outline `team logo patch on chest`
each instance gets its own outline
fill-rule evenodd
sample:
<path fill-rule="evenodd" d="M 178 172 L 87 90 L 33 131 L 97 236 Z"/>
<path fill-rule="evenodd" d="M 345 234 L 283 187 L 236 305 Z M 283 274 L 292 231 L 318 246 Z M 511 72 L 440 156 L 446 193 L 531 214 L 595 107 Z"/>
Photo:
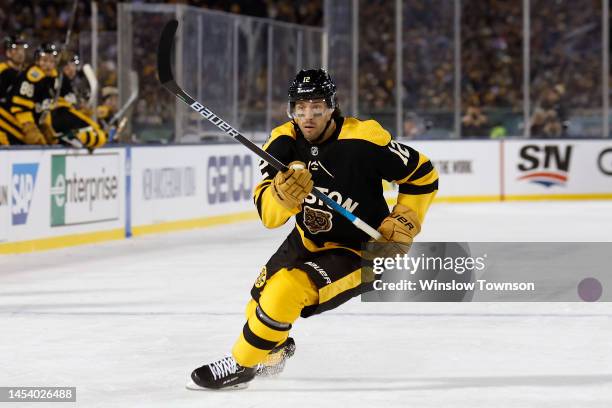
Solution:
<path fill-rule="evenodd" d="M 313 234 L 330 231 L 332 227 L 332 215 L 330 212 L 305 206 L 304 209 L 304 223 L 309 232 Z"/>

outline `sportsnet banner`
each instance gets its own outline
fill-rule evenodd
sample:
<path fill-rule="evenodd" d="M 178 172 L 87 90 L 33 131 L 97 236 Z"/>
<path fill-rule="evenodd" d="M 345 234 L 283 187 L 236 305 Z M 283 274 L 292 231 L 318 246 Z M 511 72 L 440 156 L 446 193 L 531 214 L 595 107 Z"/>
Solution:
<path fill-rule="evenodd" d="M 504 194 L 510 198 L 514 196 L 550 196 L 602 194 L 612 194 L 612 142 L 597 140 L 530 140 L 524 141 L 512 140 L 504 142 L 504 160 L 502 164 L 504 173 Z"/>

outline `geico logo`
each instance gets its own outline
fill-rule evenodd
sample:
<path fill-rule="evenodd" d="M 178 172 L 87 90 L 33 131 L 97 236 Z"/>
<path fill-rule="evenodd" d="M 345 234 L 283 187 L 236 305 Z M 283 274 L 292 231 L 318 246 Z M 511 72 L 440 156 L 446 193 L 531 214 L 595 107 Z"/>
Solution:
<path fill-rule="evenodd" d="M 253 167 L 251 155 L 229 155 L 227 156 L 213 156 L 209 157 L 207 165 L 207 195 L 209 204 L 232 202 L 236 202 L 250 199 L 253 186 Z"/>
<path fill-rule="evenodd" d="M 145 200 L 174 198 L 179 197 L 195 195 L 196 186 L 195 177 L 195 167 L 169 167 L 167 168 L 145 169 L 143 172 L 143 196 Z"/>
<path fill-rule="evenodd" d="M 598 157 L 598 167 L 601 172 L 607 175 L 612 176 L 612 148 L 607 148 L 600 153 Z"/>
<path fill-rule="evenodd" d="M 72 203 L 76 204 L 85 202 L 89 202 L 89 209 L 92 210 L 94 201 L 107 201 L 117 199 L 118 180 L 115 175 L 112 176 L 104 175 L 96 177 L 78 177 L 74 172 L 72 178 L 65 178 L 64 174 L 59 174 L 54 181 L 51 192 L 57 206 L 62 206 L 68 203 Z"/>
<path fill-rule="evenodd" d="M 329 189 L 320 187 L 315 187 L 320 191 L 325 194 L 330 198 L 335 201 L 344 208 L 351 212 L 355 210 L 359 204 L 358 202 L 355 202 L 349 198 L 343 201 L 342 195 L 336 191 L 329 192 Z M 324 204 L 322 200 L 319 199 L 311 193 L 305 198 L 304 202 L 308 204 L 314 205 L 315 203 L 321 206 Z M 329 208 L 331 207 L 325 205 Z"/>

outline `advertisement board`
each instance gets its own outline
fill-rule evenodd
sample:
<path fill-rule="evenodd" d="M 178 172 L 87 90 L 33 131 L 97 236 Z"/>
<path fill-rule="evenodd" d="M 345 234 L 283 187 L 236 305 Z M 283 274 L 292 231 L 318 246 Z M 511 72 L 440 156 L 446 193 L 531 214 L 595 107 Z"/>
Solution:
<path fill-rule="evenodd" d="M 9 176 L 8 189 L 9 217 L 0 222 L 6 223 L 6 241 L 11 242 L 25 241 L 57 236 L 89 233 L 98 231 L 124 229 L 124 198 L 125 194 L 124 149 L 101 149 L 92 154 L 82 151 L 62 149 L 12 150 L 3 153 L 1 165 Z M 5 184 L 4 176 L 0 174 L 0 186 Z M 4 210 L 3 205 L 0 209 L 0 216 Z"/>
<path fill-rule="evenodd" d="M 252 201 L 252 190 L 261 179 L 260 158 L 239 144 L 214 144 L 216 145 L 114 147 L 99 149 L 92 153 L 67 149 L 21 149 L 0 151 L 0 253 L 11 253 L 113 239 L 154 232 L 184 229 L 257 218 L 257 213 Z M 487 140 L 483 141 L 401 141 L 429 157 L 440 175 L 437 202 L 468 202 L 531 199 L 567 198 L 576 199 L 612 198 L 612 140 Z M 392 205 L 397 192 L 397 186 L 385 183 L 385 194 Z"/>
<path fill-rule="evenodd" d="M 437 197 L 439 201 L 443 198 L 469 201 L 474 200 L 489 200 L 498 199 L 500 191 L 501 181 L 500 157 L 501 151 L 499 141 L 477 141 L 470 140 L 466 141 L 401 141 L 429 157 L 439 174 L 440 179 Z"/>
<path fill-rule="evenodd" d="M 225 144 L 217 145 L 149 147 L 132 147 L 131 152 L 131 176 L 132 181 L 131 196 L 132 208 L 138 210 L 132 212 L 132 224 L 136 231 L 142 226 L 208 217 L 228 215 L 250 211 L 255 211 L 252 202 L 252 190 L 261 177 L 258 165 L 258 157 L 240 145 Z"/>
<path fill-rule="evenodd" d="M 596 198 L 603 194 L 612 194 L 612 142 L 599 140 L 570 140 L 564 141 L 556 140 L 540 141 L 505 141 L 504 146 L 504 195 L 510 198 L 514 196 L 556 196 L 581 197 L 587 198 L 591 195 Z"/>
<path fill-rule="evenodd" d="M 8 151 L 0 151 L 0 243 L 6 241 L 8 238 L 8 231 L 10 219 L 10 170 L 8 160 Z"/>

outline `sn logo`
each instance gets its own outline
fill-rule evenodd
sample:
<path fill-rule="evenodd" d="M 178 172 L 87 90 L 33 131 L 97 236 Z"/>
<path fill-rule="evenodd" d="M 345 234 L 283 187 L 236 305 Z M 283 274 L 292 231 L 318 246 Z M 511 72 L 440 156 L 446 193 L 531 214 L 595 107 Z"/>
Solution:
<path fill-rule="evenodd" d="M 12 187 L 12 225 L 22 225 L 26 223 L 30 207 L 34 192 L 38 167 L 38 163 L 26 163 L 22 164 L 13 164 Z"/>

